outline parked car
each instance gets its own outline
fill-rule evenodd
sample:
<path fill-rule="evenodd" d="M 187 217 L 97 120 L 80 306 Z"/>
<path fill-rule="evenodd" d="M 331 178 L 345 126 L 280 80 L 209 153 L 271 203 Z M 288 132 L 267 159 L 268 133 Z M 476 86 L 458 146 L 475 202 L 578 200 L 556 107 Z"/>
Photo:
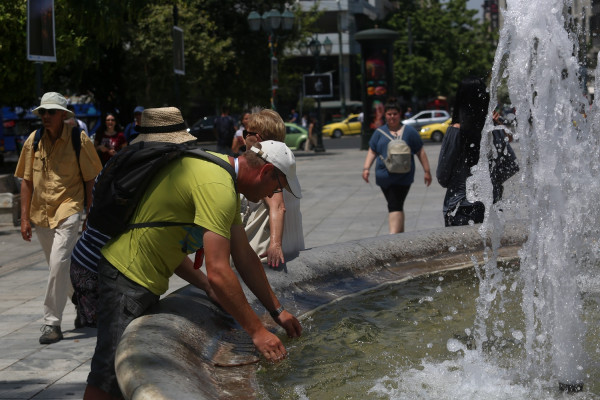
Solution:
<path fill-rule="evenodd" d="M 445 121 L 441 123 L 436 123 L 423 126 L 419 132 L 421 139 L 426 140 L 430 140 L 434 142 L 441 142 L 451 122 L 451 117 Z"/>
<path fill-rule="evenodd" d="M 207 116 L 201 118 L 194 123 L 189 129 L 189 133 L 196 137 L 200 142 L 213 142 L 217 140 L 214 130 L 214 123 L 217 116 Z"/>
<path fill-rule="evenodd" d="M 449 113 L 444 110 L 425 110 L 418 113 L 412 117 L 408 119 L 402 121 L 403 124 L 413 126 L 416 130 L 420 130 L 423 126 L 435 123 L 442 123 L 450 117 Z"/>
<path fill-rule="evenodd" d="M 340 122 L 331 123 L 323 126 L 322 131 L 322 136 L 329 136 L 333 138 L 339 138 L 343 135 L 355 135 L 361 133 L 361 123 L 359 120 L 359 114 L 350 114 L 347 118 Z"/>
<path fill-rule="evenodd" d="M 291 150 L 304 150 L 305 143 L 308 137 L 308 131 L 300 125 L 293 123 L 285 122 L 286 130 L 285 143 Z"/>

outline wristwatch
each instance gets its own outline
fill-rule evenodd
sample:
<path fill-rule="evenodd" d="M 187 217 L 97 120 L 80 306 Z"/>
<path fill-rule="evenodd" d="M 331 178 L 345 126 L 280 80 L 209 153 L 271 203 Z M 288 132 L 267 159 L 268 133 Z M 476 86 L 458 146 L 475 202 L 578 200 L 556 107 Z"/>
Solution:
<path fill-rule="evenodd" d="M 280 307 L 273 311 L 271 311 L 269 312 L 271 317 L 274 319 L 277 319 L 282 312 L 284 311 L 284 307 L 282 306 L 280 306 Z"/>

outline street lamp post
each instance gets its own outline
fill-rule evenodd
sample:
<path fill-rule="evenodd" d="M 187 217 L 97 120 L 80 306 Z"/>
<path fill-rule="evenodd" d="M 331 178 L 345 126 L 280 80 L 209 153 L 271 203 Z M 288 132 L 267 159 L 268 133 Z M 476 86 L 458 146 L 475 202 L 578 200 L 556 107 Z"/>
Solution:
<path fill-rule="evenodd" d="M 320 74 L 320 66 L 319 61 L 322 47 L 324 49 L 326 54 L 330 56 L 332 49 L 332 42 L 327 36 L 322 44 L 315 36 L 308 44 L 301 43 L 299 47 L 300 52 L 305 56 L 309 50 L 315 59 L 315 73 Z M 322 134 L 321 130 L 322 126 L 321 107 L 321 98 L 317 96 L 317 119 L 319 128 L 317 134 L 317 145 L 314 151 L 325 151 L 322 139 Z"/>
<path fill-rule="evenodd" d="M 345 79 L 343 59 L 342 30 L 342 12 L 341 7 L 340 0 L 337 0 L 338 10 L 337 20 L 338 36 L 338 50 L 339 84 L 339 89 L 341 106 L 340 109 L 342 118 L 345 118 L 346 114 L 346 107 L 345 96 L 344 83 Z"/>
<path fill-rule="evenodd" d="M 267 33 L 268 37 L 268 45 L 270 50 L 269 61 L 270 59 L 271 77 L 271 108 L 276 111 L 276 92 L 278 88 L 278 64 L 276 48 L 278 38 L 276 34 L 276 30 L 288 31 L 292 31 L 294 20 L 294 15 L 291 11 L 286 10 L 282 13 L 275 9 L 266 12 L 261 15 L 255 11 L 250 12 L 247 18 L 250 30 L 255 32 L 261 29 Z"/>

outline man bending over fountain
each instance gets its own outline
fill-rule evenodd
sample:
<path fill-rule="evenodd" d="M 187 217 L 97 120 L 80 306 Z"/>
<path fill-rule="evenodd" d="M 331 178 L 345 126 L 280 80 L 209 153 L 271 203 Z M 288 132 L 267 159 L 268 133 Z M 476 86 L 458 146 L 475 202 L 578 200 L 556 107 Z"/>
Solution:
<path fill-rule="evenodd" d="M 114 238 L 102 250 L 103 257 L 99 262 L 99 283 L 98 336 L 84 399 L 108 399 L 121 396 L 114 368 L 116 347 L 127 325 L 159 300 L 159 296 L 167 290 L 169 278 L 174 272 L 194 285 L 199 275 L 189 263 L 180 264 L 184 257 L 202 247 L 205 252 L 207 277 L 221 306 L 235 318 L 251 337 L 255 345 L 268 361 L 278 362 L 287 356 L 286 350 L 279 338 L 267 330 L 248 303 L 241 286 L 229 263 L 230 254 L 243 281 L 270 312 L 275 321 L 284 328 L 290 337 L 300 337 L 302 329 L 298 320 L 284 309 L 271 289 L 259 258 L 249 245 L 240 216 L 240 200 L 235 187 L 250 200 L 256 202 L 263 198 L 272 196 L 274 192 L 285 189 L 300 198 L 300 187 L 295 171 L 295 158 L 287 146 L 281 142 L 267 141 L 258 143 L 237 159 L 226 155 L 218 155 L 236 169 L 236 183 L 224 168 L 206 160 L 193 157 L 179 158 L 161 169 L 148 186 L 130 222 L 135 224 L 153 221 L 166 221 L 189 222 L 191 225 L 131 229 Z M 148 109 L 143 112 L 140 134 L 135 141 L 161 142 L 181 143 L 196 139 L 187 132 L 179 110 L 174 107 Z"/>

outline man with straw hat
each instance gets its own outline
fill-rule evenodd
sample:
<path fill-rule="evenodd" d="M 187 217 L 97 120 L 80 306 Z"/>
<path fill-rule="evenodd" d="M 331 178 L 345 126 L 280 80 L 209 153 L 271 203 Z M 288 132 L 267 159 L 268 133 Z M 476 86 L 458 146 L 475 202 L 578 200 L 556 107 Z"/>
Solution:
<path fill-rule="evenodd" d="M 83 130 L 79 129 L 79 143 L 74 143 L 77 139 L 77 131 L 73 135 L 71 127 L 63 121 L 75 115 L 66 108 L 68 102 L 60 93 L 48 92 L 43 95 L 40 106 L 32 111 L 41 118 L 43 126 L 39 142 L 35 143 L 36 132 L 32 133 L 25 142 L 17 164 L 15 176 L 21 178 L 21 233 L 24 241 L 32 241 L 32 223 L 49 265 L 49 275 L 44 302 L 44 323 L 39 341 L 41 345 L 57 342 L 63 338 L 61 327 L 62 316 L 66 302 L 73 292 L 69 277 L 70 255 L 78 236 L 82 211 L 84 207 L 84 197 L 87 201 L 86 208 L 91 204 L 91 197 L 94 180 L 102 167 L 94 146 Z"/>
<path fill-rule="evenodd" d="M 279 362 L 287 356 L 286 350 L 279 338 L 267 330 L 248 303 L 241 286 L 229 263 L 230 255 L 247 286 L 263 304 L 277 323 L 284 328 L 290 337 L 300 336 L 302 329 L 297 319 L 283 308 L 271 288 L 259 258 L 249 245 L 240 216 L 240 200 L 236 188 L 250 200 L 256 201 L 284 189 L 300 198 L 300 187 L 295 171 L 295 158 L 289 148 L 280 142 L 268 141 L 258 144 L 236 159 L 226 155 L 214 153 L 234 167 L 237 178 L 235 182 L 224 168 L 206 160 L 193 157 L 178 158 L 160 170 L 146 189 L 130 222 L 134 224 L 156 221 L 190 222 L 190 225 L 131 229 L 114 238 L 102 250 L 103 258 L 98 262 L 100 293 L 98 316 L 98 338 L 84 399 L 104 399 L 121 396 L 114 369 L 116 347 L 127 325 L 158 301 L 160 295 L 166 291 L 169 277 L 174 273 L 198 287 L 200 275 L 190 263 L 182 262 L 188 255 L 203 247 L 208 281 L 221 306 L 235 318 L 251 337 L 258 350 L 270 361 Z M 187 132 L 179 110 L 171 107 L 144 110 L 138 136 L 134 141 L 182 143 L 196 139 Z"/>

